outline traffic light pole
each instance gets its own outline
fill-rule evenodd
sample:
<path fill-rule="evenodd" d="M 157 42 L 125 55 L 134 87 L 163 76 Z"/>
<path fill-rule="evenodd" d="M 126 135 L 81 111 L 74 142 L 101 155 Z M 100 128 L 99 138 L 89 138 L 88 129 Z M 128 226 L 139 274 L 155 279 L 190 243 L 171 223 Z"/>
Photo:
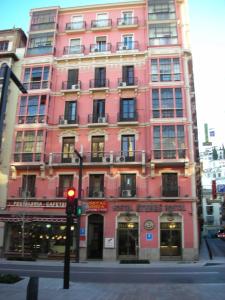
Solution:
<path fill-rule="evenodd" d="M 79 164 L 79 171 L 78 188 L 78 203 L 81 199 L 82 189 L 82 178 L 83 162 L 83 158 L 77 150 L 75 149 L 74 151 L 79 158 L 80 163 Z M 80 257 L 80 215 L 77 215 L 77 225 L 76 244 L 77 250 L 75 262 L 78 263 L 79 263 Z"/>
<path fill-rule="evenodd" d="M 72 212 L 69 209 L 69 204 L 67 200 L 67 204 L 66 215 L 67 213 L 66 222 L 66 238 L 65 245 L 64 264 L 64 283 L 63 288 L 65 289 L 69 289 L 70 271 L 70 255 L 71 237 L 71 226 L 73 222 Z"/>

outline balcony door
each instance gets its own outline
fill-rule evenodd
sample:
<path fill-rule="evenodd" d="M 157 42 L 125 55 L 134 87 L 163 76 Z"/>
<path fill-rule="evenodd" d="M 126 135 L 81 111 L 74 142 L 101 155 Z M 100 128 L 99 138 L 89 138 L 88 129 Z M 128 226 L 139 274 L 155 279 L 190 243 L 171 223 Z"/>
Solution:
<path fill-rule="evenodd" d="M 75 144 L 75 138 L 73 137 L 65 137 L 64 139 L 63 137 L 62 154 L 62 162 L 65 163 L 71 163 L 74 156 Z"/>
<path fill-rule="evenodd" d="M 75 30 L 80 29 L 84 28 L 83 27 L 83 16 L 72 16 L 71 20 L 72 24 L 71 29 Z"/>
<path fill-rule="evenodd" d="M 102 162 L 102 159 L 104 155 L 104 136 L 94 136 L 96 137 L 92 137 L 92 142 L 91 157 L 91 161 L 94 162 Z"/>
<path fill-rule="evenodd" d="M 93 197 L 102 198 L 104 194 L 104 175 L 100 174 L 92 174 L 94 175 L 90 175 L 90 182 L 89 193 L 89 197 Z"/>
<path fill-rule="evenodd" d="M 79 39 L 71 39 L 70 42 L 70 47 L 69 54 L 79 54 L 81 51 L 81 40 Z"/>
<path fill-rule="evenodd" d="M 97 48 L 99 52 L 107 51 L 106 44 L 106 36 L 99 36 L 101 37 L 96 37 L 96 42 Z"/>
<path fill-rule="evenodd" d="M 104 121 L 105 115 L 105 100 L 94 100 L 93 105 L 93 123 L 102 123 Z"/>
<path fill-rule="evenodd" d="M 134 197 L 136 194 L 136 175 L 134 174 L 122 174 L 121 177 L 121 196 L 124 197 Z"/>
<path fill-rule="evenodd" d="M 178 177 L 177 173 L 163 173 L 162 176 L 162 196 L 165 197 L 178 197 Z"/>
<path fill-rule="evenodd" d="M 68 78 L 67 85 L 67 89 L 72 89 L 72 86 L 77 84 L 78 82 L 78 74 L 79 70 L 77 69 L 72 69 L 68 70 Z"/>
<path fill-rule="evenodd" d="M 135 136 L 133 135 L 125 135 L 123 136 L 122 137 L 121 148 L 122 156 L 126 157 L 125 158 L 125 161 L 134 161 L 135 159 Z"/>
<path fill-rule="evenodd" d="M 106 68 L 104 67 L 99 67 L 101 68 L 96 68 L 95 71 L 95 87 L 105 87 L 106 85 Z"/>
<path fill-rule="evenodd" d="M 135 99 L 131 98 L 127 98 L 129 99 L 122 99 L 120 103 L 120 120 L 123 121 L 134 121 L 136 118 L 136 103 Z"/>
<path fill-rule="evenodd" d="M 123 66 L 122 73 L 122 81 L 126 83 L 128 85 L 134 85 L 134 66 Z"/>
<path fill-rule="evenodd" d="M 23 175 L 22 180 L 22 195 L 20 196 L 25 197 L 35 197 L 35 187 L 36 175 Z"/>
<path fill-rule="evenodd" d="M 75 124 L 76 122 L 76 118 L 77 102 L 75 101 L 67 101 L 65 104 L 65 109 L 64 120 L 66 120 L 68 124 Z"/>
<path fill-rule="evenodd" d="M 133 36 L 131 35 L 124 35 L 123 38 L 123 46 L 126 47 L 127 50 L 130 50 L 134 48 L 133 45 Z"/>
<path fill-rule="evenodd" d="M 64 193 L 68 188 L 73 187 L 73 175 L 60 175 L 59 178 L 59 184 L 58 193 L 58 197 L 64 197 Z"/>

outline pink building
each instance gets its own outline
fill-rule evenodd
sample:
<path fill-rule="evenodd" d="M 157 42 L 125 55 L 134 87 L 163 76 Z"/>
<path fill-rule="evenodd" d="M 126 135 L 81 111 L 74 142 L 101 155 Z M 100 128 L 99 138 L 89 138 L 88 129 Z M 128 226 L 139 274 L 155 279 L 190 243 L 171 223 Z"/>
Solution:
<path fill-rule="evenodd" d="M 101 259 L 106 260 L 129 259 L 145 259 L 154 260 L 171 259 L 194 260 L 198 258 L 198 224 L 197 220 L 198 184 L 198 149 L 195 104 L 192 71 L 192 60 L 188 42 L 188 21 L 186 13 L 187 0 L 150 0 L 68 8 L 52 7 L 32 10 L 28 42 L 23 67 L 22 81 L 29 91 L 28 96 L 21 96 L 18 103 L 11 171 L 6 210 L 0 217 L 6 224 L 5 251 L 35 252 L 39 257 L 56 258 L 63 256 L 65 239 L 65 190 L 70 186 L 78 187 L 79 159 L 74 152 L 75 148 L 83 158 L 82 190 L 79 247 L 80 259 Z M 75 217 L 72 252 L 76 254 L 77 244 L 76 227 L 77 221 Z"/>

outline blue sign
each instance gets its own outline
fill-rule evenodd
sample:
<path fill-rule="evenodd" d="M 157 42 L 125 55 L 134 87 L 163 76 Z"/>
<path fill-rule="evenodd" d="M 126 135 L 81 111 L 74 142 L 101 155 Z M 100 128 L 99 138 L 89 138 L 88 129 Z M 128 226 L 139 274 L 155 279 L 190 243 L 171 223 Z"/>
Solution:
<path fill-rule="evenodd" d="M 217 192 L 222 193 L 224 193 L 225 191 L 225 185 L 223 184 L 217 184 Z"/>
<path fill-rule="evenodd" d="M 80 228 L 80 236 L 85 236 L 85 228 Z"/>
<path fill-rule="evenodd" d="M 153 240 L 153 234 L 151 233 L 146 233 L 146 240 L 150 241 Z"/>

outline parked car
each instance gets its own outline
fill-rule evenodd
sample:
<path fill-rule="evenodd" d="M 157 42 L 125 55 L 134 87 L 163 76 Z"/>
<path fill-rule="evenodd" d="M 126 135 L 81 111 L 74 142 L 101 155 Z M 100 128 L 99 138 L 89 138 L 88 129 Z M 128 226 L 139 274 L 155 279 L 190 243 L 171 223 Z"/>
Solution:
<path fill-rule="evenodd" d="M 219 230 L 216 234 L 217 239 L 218 238 L 225 239 L 225 230 L 223 229 Z"/>

